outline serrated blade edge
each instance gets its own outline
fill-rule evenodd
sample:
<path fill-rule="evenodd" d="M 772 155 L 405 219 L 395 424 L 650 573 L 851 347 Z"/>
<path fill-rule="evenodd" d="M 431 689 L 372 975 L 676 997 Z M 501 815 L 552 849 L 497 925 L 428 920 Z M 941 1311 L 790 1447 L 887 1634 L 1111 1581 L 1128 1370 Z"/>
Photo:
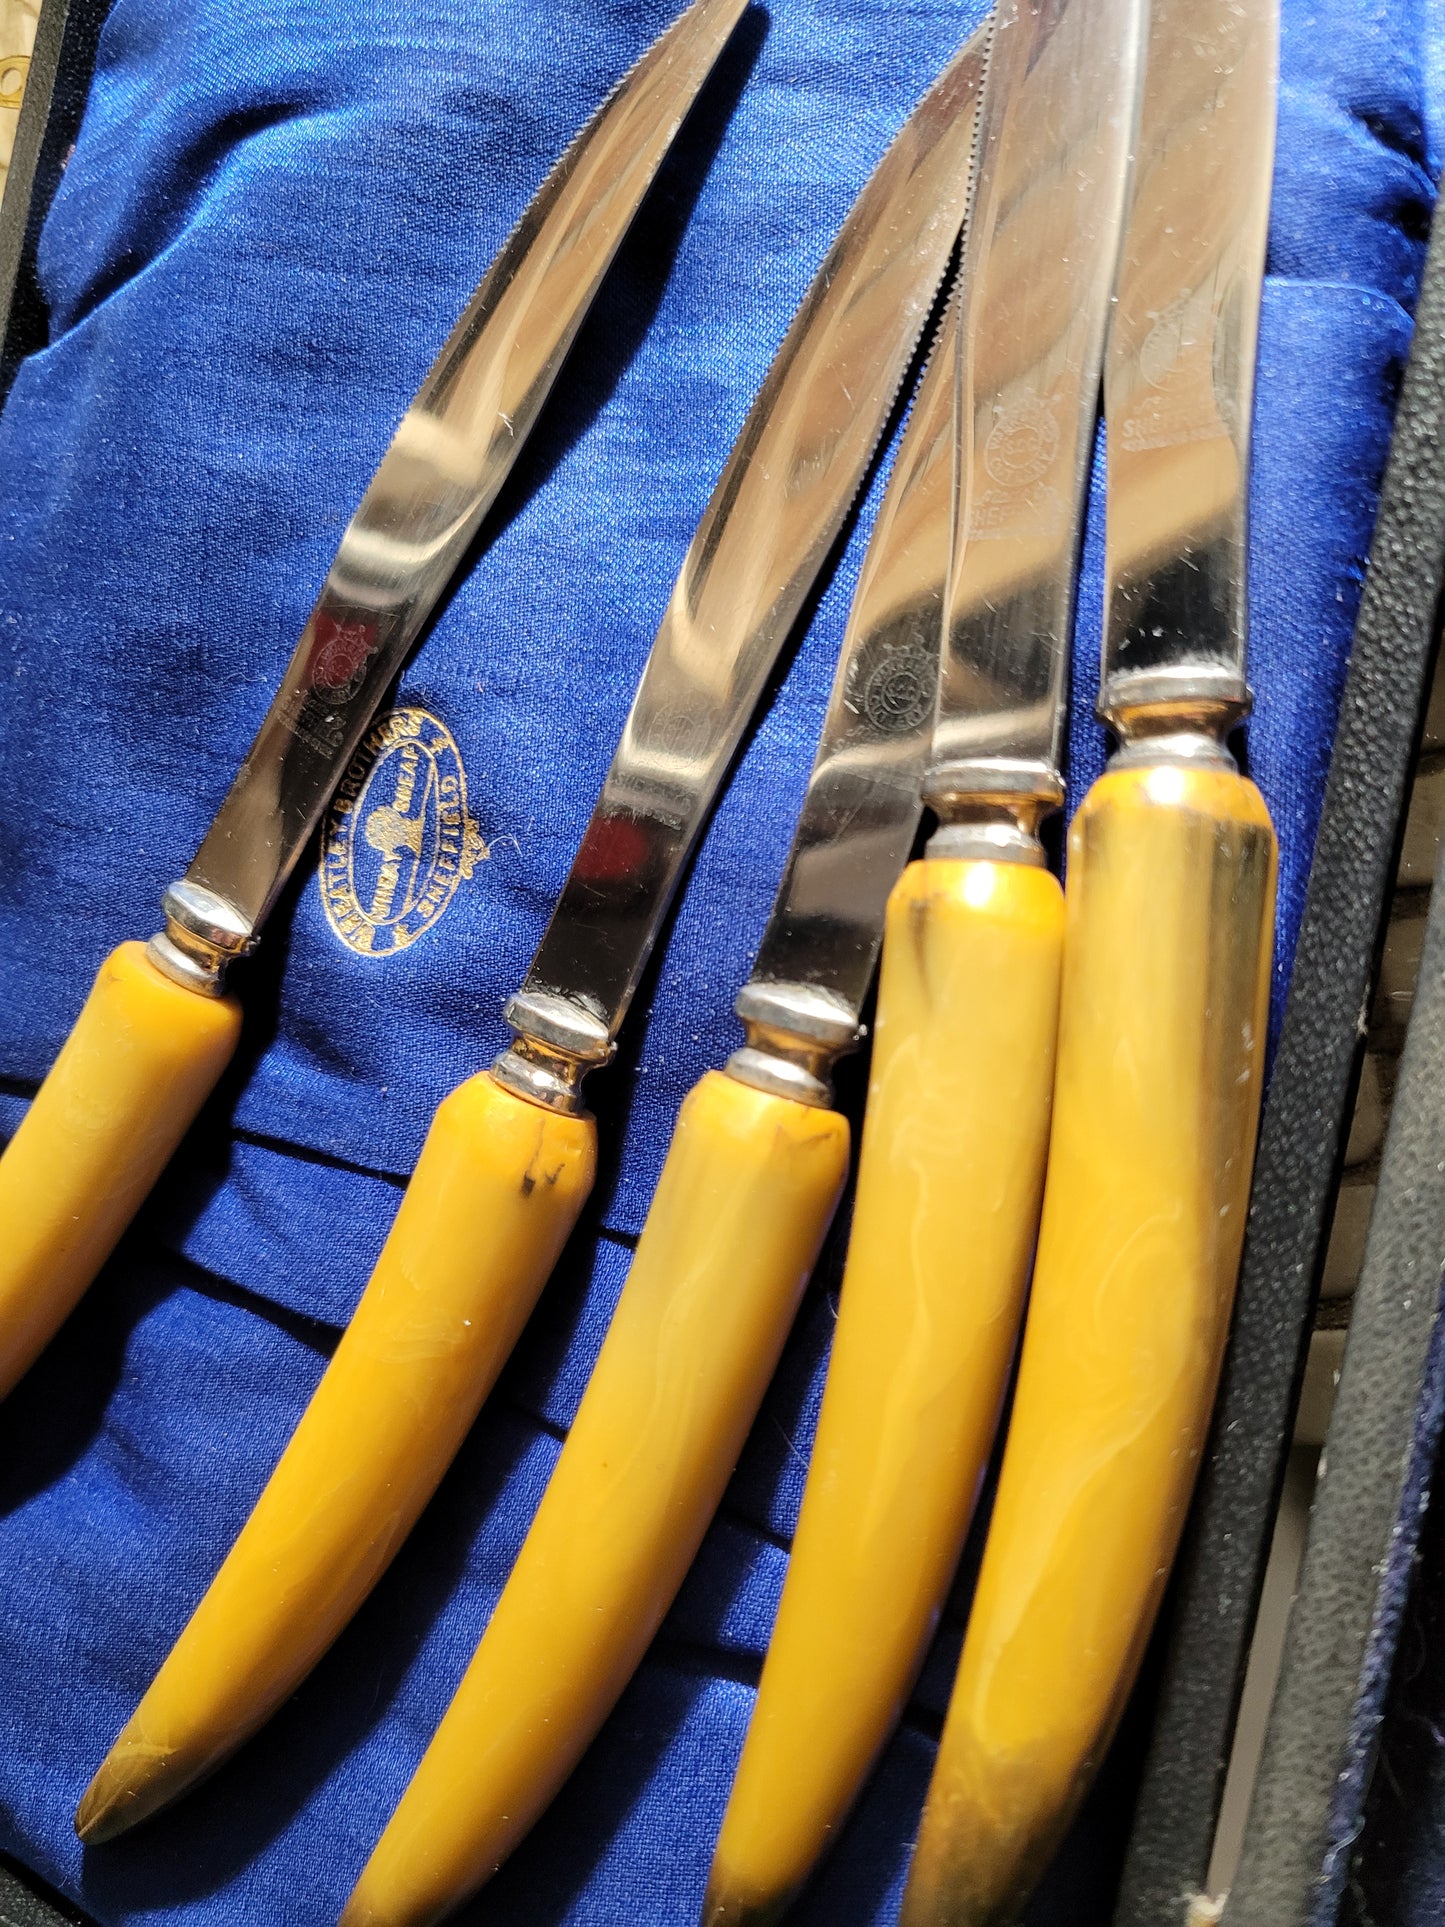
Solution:
<path fill-rule="evenodd" d="M 962 222 L 984 41 L 980 32 L 955 56 L 902 128 L 857 200 L 790 328 L 739 436 L 684 561 L 591 821 L 523 988 L 523 997 L 562 997 L 585 1009 L 612 1036 L 623 1019 L 680 875 L 774 663 L 862 484 L 937 295 Z"/>

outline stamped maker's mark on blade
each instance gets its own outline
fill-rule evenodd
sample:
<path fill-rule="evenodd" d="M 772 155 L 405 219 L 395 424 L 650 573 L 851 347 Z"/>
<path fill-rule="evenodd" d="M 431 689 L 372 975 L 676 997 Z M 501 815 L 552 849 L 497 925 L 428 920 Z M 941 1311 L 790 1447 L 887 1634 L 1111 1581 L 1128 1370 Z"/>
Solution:
<path fill-rule="evenodd" d="M 327 819 L 317 878 L 328 921 L 342 943 L 359 955 L 380 959 L 407 948 L 442 918 L 460 887 L 491 852 L 467 806 L 466 775 L 458 745 L 444 723 L 422 707 L 404 707 L 383 714 L 370 729 L 340 782 Z"/>

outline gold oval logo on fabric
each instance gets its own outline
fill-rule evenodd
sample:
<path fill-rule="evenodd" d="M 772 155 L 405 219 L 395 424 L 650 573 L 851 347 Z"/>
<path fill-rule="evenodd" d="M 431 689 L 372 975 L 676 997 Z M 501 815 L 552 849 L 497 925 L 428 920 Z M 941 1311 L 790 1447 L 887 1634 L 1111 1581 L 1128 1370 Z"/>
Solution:
<path fill-rule="evenodd" d="M 319 867 L 319 886 L 328 921 L 342 942 L 361 956 L 380 958 L 407 948 L 441 919 L 461 885 L 490 851 L 468 810 L 465 773 L 456 741 L 441 720 L 422 708 L 410 707 L 390 711 L 373 724 L 341 781 L 328 816 Z"/>

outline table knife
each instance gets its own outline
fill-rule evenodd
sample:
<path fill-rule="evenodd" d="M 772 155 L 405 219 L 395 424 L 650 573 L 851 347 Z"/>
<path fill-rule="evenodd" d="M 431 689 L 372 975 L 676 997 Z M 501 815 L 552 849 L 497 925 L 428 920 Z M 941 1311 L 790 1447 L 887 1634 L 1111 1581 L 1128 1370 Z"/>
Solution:
<path fill-rule="evenodd" d="M 924 792 L 939 821 L 923 859 L 906 870 L 889 905 L 857 1199 L 818 1431 L 778 1615 L 714 1860 L 702 1915 L 707 1927 L 755 1927 L 784 1913 L 847 1815 L 912 1689 L 957 1564 L 993 1441 L 1021 1318 L 1044 1188 L 1065 910 L 1036 831 L 1063 799 L 1060 759 L 1078 549 L 1133 128 L 1140 25 L 1138 0 L 1074 0 L 1044 12 L 1006 3 L 997 12 L 980 117 L 978 161 L 952 346 L 958 404 L 957 485 L 939 544 L 950 557 L 937 717 Z"/>
<path fill-rule="evenodd" d="M 0 1397 L 10 1391 L 81 1297 L 155 1183 L 232 1056 L 242 1027 L 239 1002 L 223 988 L 226 965 L 251 949 L 380 703 L 512 467 L 614 256 L 686 114 L 746 7 L 747 0 L 694 0 L 618 86 L 554 167 L 476 291 L 410 406 L 345 535 L 273 704 L 188 872 L 164 894 L 165 928 L 146 945 L 125 942 L 106 959 L 67 1042 L 0 1161 Z"/>
<path fill-rule="evenodd" d="M 868 547 L 802 812 L 752 975 L 736 1001 L 747 1038 L 722 1071 L 708 1072 L 685 1099 L 641 1239 L 602 1351 L 540 1507 L 474 1659 L 342 1916 L 345 1927 L 394 1927 L 438 1920 L 493 1873 L 557 1792 L 622 1692 L 682 1583 L 752 1425 L 840 1195 L 849 1162 L 849 1124 L 831 1108 L 830 1065 L 859 1041 L 859 1014 L 875 966 L 889 891 L 909 852 L 921 812 L 919 784 L 932 722 L 951 465 L 951 357 L 945 354 L 922 384 Z M 962 117 L 953 151 L 957 177 L 936 189 L 957 227 L 966 201 L 971 114 Z"/>
<path fill-rule="evenodd" d="M 356 1313 L 274 1474 L 221 1570 L 83 1800 L 76 1824 L 86 1840 L 107 1839 L 183 1791 L 258 1726 L 299 1683 L 375 1583 L 451 1461 L 528 1316 L 589 1191 L 595 1162 L 595 1122 L 582 1106 L 582 1078 L 607 1059 L 680 876 L 752 711 L 862 482 L 934 302 L 960 223 L 979 57 L 971 45 L 957 56 L 909 119 L 854 206 L 781 346 L 685 557 L 593 816 L 524 986 L 506 1007 L 517 1041 L 491 1069 L 465 1082 L 440 1106 L 398 1216 Z"/>
<path fill-rule="evenodd" d="M 1106 612 L 1101 711 L 1119 750 L 1079 810 L 1070 833 L 1058 1072 L 1038 1257 L 1000 1489 L 901 1918 L 908 1927 L 977 1927 L 1014 1920 L 1100 1762 L 1136 1673 L 1178 1542 L 1206 1433 L 1239 1264 L 1261 1092 L 1276 865 L 1275 839 L 1262 799 L 1233 763 L 1224 739 L 1246 711 L 1246 497 L 1252 387 L 1271 172 L 1277 44 L 1276 0 L 1153 0 L 1135 174 L 1105 372 L 1107 459 Z"/>
<path fill-rule="evenodd" d="M 928 734 L 944 558 L 910 553 L 948 462 L 952 409 L 947 356 L 924 385 L 870 547 L 797 835 L 753 978 L 737 999 L 749 1041 L 688 1096 L 613 1325 L 543 1502 L 477 1656 L 344 1917 L 348 1924 L 435 1920 L 489 1875 L 564 1779 L 629 1679 L 691 1563 L 765 1390 L 847 1174 L 848 1124 L 830 1109 L 829 1063 L 858 1039 L 858 1015 L 876 957 L 889 885 L 906 857 L 921 810 L 918 786 Z"/>

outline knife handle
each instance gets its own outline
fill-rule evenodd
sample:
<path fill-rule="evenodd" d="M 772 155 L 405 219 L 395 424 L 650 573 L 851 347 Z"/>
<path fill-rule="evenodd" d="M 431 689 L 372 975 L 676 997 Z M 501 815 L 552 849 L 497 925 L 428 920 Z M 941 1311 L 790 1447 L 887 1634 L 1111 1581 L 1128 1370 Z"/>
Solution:
<path fill-rule="evenodd" d="M 1260 793 L 1230 768 L 1119 767 L 1095 784 L 1070 830 L 1058 1071 L 1039 1249 L 1003 1469 L 972 1613 L 901 1916 L 903 1927 L 982 1927 L 1013 1920 L 1060 1838 L 1108 1744 L 1139 1665 L 1183 1525 L 1209 1420 L 1241 1253 L 1261 1092 L 1276 868 L 1275 838 Z"/>
<path fill-rule="evenodd" d="M 849 1127 L 836 1113 L 756 1090 L 713 1071 L 686 1098 L 636 1255 L 599 1360 L 538 1512 L 477 1652 L 343 1914 L 344 1927 L 381 1927 L 435 1920 L 490 1877 L 549 1803 L 622 1693 L 680 1586 L 725 1487 L 762 1398 L 841 1191 L 848 1163 Z"/>
<path fill-rule="evenodd" d="M 104 960 L 74 1028 L 0 1160 L 0 1398 L 13 1388 L 84 1294 L 159 1177 L 234 1053 L 241 1027 L 240 1007 L 232 998 L 203 996 L 170 980 L 147 958 L 145 944 L 128 941 Z"/>
<path fill-rule="evenodd" d="M 595 1122 L 590 1116 L 561 1116 L 504 1091 L 486 1072 L 461 1085 L 440 1105 L 398 1214 L 361 1301 L 294 1434 L 229 1555 L 85 1796 L 75 1824 L 88 1843 L 111 1838 L 178 1796 L 226 1757 L 287 1698 L 333 1641 L 380 1577 L 446 1470 L 510 1352 L 579 1215 L 595 1173 Z"/>
<path fill-rule="evenodd" d="M 909 866 L 890 897 L 856 1205 L 819 1430 L 777 1620 L 712 1869 L 702 1920 L 710 1927 L 777 1918 L 795 1895 L 849 1809 L 903 1708 L 954 1573 L 992 1443 L 1022 1311 L 1041 1201 L 1051 1099 L 1064 914 L 1061 889 L 1049 872 L 1020 863 L 930 859 Z"/>

